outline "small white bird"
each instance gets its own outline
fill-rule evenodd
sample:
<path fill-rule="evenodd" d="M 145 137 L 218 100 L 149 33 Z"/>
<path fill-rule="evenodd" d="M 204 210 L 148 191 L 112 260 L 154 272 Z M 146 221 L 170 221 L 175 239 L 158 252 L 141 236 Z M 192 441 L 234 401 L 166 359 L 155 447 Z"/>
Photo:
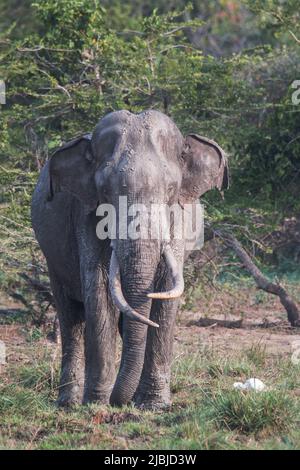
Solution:
<path fill-rule="evenodd" d="M 233 384 L 233 388 L 241 390 L 246 390 L 263 391 L 266 387 L 266 386 L 260 379 L 256 378 L 250 378 L 244 383 L 240 382 L 236 382 Z"/>

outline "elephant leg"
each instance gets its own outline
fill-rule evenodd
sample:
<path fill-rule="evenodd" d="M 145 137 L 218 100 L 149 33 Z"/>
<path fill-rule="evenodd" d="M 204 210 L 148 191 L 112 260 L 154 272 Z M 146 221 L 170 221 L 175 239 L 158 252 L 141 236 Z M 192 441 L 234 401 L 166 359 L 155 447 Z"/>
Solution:
<path fill-rule="evenodd" d="M 116 342 L 118 323 L 118 312 L 111 304 L 107 292 L 107 287 L 102 278 L 101 270 L 93 278 L 92 284 L 86 296 L 85 306 L 86 318 L 85 343 L 85 360 L 86 365 L 85 372 L 84 403 L 96 402 L 108 404 L 116 373 L 115 368 L 116 346 Z"/>
<path fill-rule="evenodd" d="M 65 292 L 64 288 L 58 280 L 51 276 L 51 284 L 55 300 L 60 326 L 62 351 L 60 383 L 59 388 L 59 392 L 57 405 L 67 407 L 82 402 L 84 378 L 84 356 L 83 343 L 84 321 L 84 309 L 83 304 L 70 298 Z"/>
<path fill-rule="evenodd" d="M 170 395 L 170 386 L 171 366 L 175 320 L 175 313 L 178 307 L 178 301 L 162 301 L 154 300 L 151 313 L 151 319 L 159 324 L 159 329 L 149 328 L 148 333 L 146 350 L 144 364 L 142 374 L 139 385 L 134 398 L 136 405 L 143 408 L 152 409 L 157 409 L 169 406 L 171 402 Z"/>
<path fill-rule="evenodd" d="M 148 328 L 147 342 L 143 369 L 140 381 L 134 399 L 136 405 L 142 408 L 153 409 L 165 408 L 170 405 L 171 401 L 170 396 L 170 387 L 171 365 L 175 322 L 175 318 L 179 303 L 178 299 L 170 301 L 154 300 L 152 304 L 151 315 L 151 320 L 159 324 L 159 328 Z M 171 286 L 170 282 L 164 282 L 162 286 L 158 287 L 165 291 Z"/>

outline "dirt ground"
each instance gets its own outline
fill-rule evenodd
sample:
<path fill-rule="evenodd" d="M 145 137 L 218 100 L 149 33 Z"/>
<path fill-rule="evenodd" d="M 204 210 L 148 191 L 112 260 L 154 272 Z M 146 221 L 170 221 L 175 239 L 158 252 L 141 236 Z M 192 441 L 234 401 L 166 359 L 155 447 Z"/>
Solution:
<path fill-rule="evenodd" d="M 276 297 L 265 296 L 259 303 L 253 300 L 258 293 L 254 288 L 234 294 L 223 292 L 222 299 L 217 291 L 209 300 L 195 300 L 193 311 L 183 309 L 178 315 L 175 335 L 174 352 L 175 357 L 183 353 L 207 350 L 225 354 L 235 353 L 256 346 L 264 349 L 267 355 L 291 355 L 300 345 L 300 329 L 290 327 L 284 309 Z M 7 364 L 20 362 L 25 364 L 30 362 L 36 342 L 30 341 L 28 328 L 26 324 L 0 324 L 0 339 L 6 344 Z M 3 311 L 9 310 L 16 311 L 23 307 L 17 303 L 4 299 L 0 304 L 0 320 L 4 321 Z M 48 340 L 42 331 L 38 340 L 39 346 L 43 345 L 54 354 L 59 356 L 59 346 Z"/>

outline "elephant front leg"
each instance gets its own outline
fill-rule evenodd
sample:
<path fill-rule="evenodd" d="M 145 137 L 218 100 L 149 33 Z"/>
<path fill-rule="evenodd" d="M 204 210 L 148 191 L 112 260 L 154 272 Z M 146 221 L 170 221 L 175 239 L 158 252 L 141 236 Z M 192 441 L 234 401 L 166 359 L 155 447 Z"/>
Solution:
<path fill-rule="evenodd" d="M 83 339 L 84 323 L 81 321 L 68 321 L 66 318 L 59 315 L 60 321 L 62 348 L 61 375 L 59 389 L 59 394 L 57 404 L 60 406 L 67 407 L 81 403 L 83 394 L 84 374 L 84 356 Z M 83 313 L 83 307 L 76 306 L 72 305 L 71 309 L 72 315 L 81 317 Z"/>
<path fill-rule="evenodd" d="M 147 344 L 143 369 L 142 374 L 138 388 L 135 394 L 134 400 L 137 406 L 148 409 L 158 409 L 167 407 L 171 405 L 170 389 L 171 367 L 173 344 L 175 322 L 176 312 L 178 308 L 178 300 L 168 301 L 164 301 L 154 300 L 151 312 L 151 319 L 159 324 L 159 329 L 149 328 L 148 331 Z"/>
<path fill-rule="evenodd" d="M 97 278 L 93 280 L 93 284 L 87 293 L 85 305 L 86 318 L 85 341 L 85 382 L 83 403 L 96 402 L 108 404 L 115 377 L 115 364 L 116 342 L 118 322 L 118 313 L 109 301 L 105 284 L 101 278 Z"/>
<path fill-rule="evenodd" d="M 82 399 L 84 379 L 84 356 L 83 343 L 84 321 L 84 309 L 83 304 L 72 299 L 66 294 L 64 288 L 52 273 L 51 278 L 51 283 L 59 318 L 62 350 L 60 384 L 57 405 L 66 407 L 81 403 Z"/>

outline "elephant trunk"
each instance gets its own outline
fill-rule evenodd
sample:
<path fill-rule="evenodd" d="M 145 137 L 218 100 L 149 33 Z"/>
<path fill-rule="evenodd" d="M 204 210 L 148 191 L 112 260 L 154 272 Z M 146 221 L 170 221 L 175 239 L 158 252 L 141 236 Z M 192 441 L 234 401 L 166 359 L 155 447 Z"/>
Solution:
<path fill-rule="evenodd" d="M 160 248 L 159 243 L 152 241 L 144 241 L 119 240 L 114 247 L 112 257 L 117 256 L 120 273 L 121 283 L 119 286 L 117 281 L 113 281 L 113 277 L 118 277 L 118 268 L 113 272 L 110 273 L 110 284 L 113 299 L 120 309 L 125 313 L 122 318 L 123 344 L 121 363 L 120 367 L 110 400 L 112 405 L 120 406 L 129 402 L 133 397 L 139 383 L 144 361 L 147 333 L 147 323 L 149 326 L 149 319 L 152 301 L 147 294 L 153 291 L 155 275 L 160 257 Z M 113 264 L 117 261 L 113 259 L 110 268 L 114 268 Z"/>
<path fill-rule="evenodd" d="M 127 302 L 123 294 L 120 278 L 120 267 L 118 259 L 114 249 L 112 251 L 110 266 L 109 275 L 109 284 L 113 302 L 119 310 L 130 318 L 144 324 L 158 328 L 160 326 L 158 324 L 153 322 L 144 316 L 135 311 Z M 148 298 L 150 295 L 148 293 Z"/>

